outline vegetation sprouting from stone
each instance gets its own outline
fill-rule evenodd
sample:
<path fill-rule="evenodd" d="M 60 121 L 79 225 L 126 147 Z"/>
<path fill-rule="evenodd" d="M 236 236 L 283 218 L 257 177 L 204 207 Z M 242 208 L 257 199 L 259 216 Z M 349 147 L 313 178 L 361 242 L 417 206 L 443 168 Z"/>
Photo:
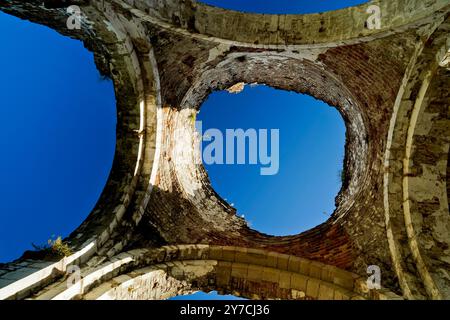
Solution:
<path fill-rule="evenodd" d="M 37 251 L 39 251 L 47 253 L 54 256 L 61 257 L 65 257 L 69 256 L 73 253 L 67 243 L 62 240 L 61 236 L 59 236 L 54 240 L 50 239 L 48 240 L 46 245 L 40 245 L 32 244 L 33 248 Z"/>

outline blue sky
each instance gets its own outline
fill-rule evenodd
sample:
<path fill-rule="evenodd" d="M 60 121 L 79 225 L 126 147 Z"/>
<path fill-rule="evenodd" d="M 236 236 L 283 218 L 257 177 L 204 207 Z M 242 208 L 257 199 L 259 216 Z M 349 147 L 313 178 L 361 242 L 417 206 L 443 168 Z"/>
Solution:
<path fill-rule="evenodd" d="M 197 292 L 189 295 L 179 296 L 174 297 L 169 299 L 170 300 L 222 300 L 246 300 L 246 299 L 238 297 L 236 297 L 232 295 L 219 295 L 217 291 L 212 291 L 208 293 L 201 292 Z"/>
<path fill-rule="evenodd" d="M 252 13 L 275 14 L 293 14 L 316 13 L 339 9 L 356 5 L 368 2 L 368 0 L 198 0 L 199 2 L 227 9 Z"/>
<path fill-rule="evenodd" d="M 105 184 L 112 164 L 115 142 L 116 111 L 112 82 L 101 80 L 93 61 L 93 56 L 83 46 L 81 42 L 64 37 L 47 28 L 0 13 L 0 34 L 2 45 L 0 52 L 0 147 L 2 151 L 0 164 L 0 263 L 17 258 L 27 249 L 32 249 L 31 243 L 44 244 L 53 236 L 66 236 L 80 224 L 93 208 Z M 271 234 L 291 234 L 305 230 L 325 220 L 334 208 L 334 199 L 340 187 L 338 172 L 341 168 L 344 149 L 344 123 L 336 110 L 310 97 L 272 89 L 264 86 L 248 87 L 238 96 L 223 92 L 214 92 L 204 104 L 198 118 L 203 121 L 204 128 L 280 128 L 280 173 L 275 176 L 260 176 L 258 166 L 206 166 L 214 187 L 250 221 L 253 228 Z M 265 13 L 302 13 L 319 12 L 357 4 L 365 1 L 357 1 L 227 0 L 209 0 L 204 2 L 237 10 Z M 192 298 L 205 299 L 215 296 L 198 294 Z"/>
<path fill-rule="evenodd" d="M 344 154 L 345 132 L 344 122 L 337 110 L 307 95 L 273 89 L 267 86 L 247 86 L 240 94 L 231 94 L 226 91 L 214 92 L 204 103 L 197 117 L 202 123 L 204 133 L 209 128 L 218 128 L 225 134 L 225 130 L 230 128 L 255 129 L 279 129 L 279 171 L 277 175 L 266 176 L 260 175 L 260 166 L 252 165 L 205 165 L 213 186 L 219 194 L 238 209 L 238 215 L 244 215 L 254 229 L 273 235 L 288 235 L 300 233 L 325 221 L 335 208 L 334 199 L 340 188 L 341 184 L 338 173 L 341 168 Z M 204 142 L 205 147 L 210 142 Z"/>

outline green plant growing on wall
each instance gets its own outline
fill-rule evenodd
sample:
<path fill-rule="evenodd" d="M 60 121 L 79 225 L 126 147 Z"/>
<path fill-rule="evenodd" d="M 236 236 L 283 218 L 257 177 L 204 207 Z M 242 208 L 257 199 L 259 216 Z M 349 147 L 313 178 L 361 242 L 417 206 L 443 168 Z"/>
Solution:
<path fill-rule="evenodd" d="M 33 248 L 37 251 L 45 252 L 46 253 L 53 256 L 62 257 L 66 257 L 72 255 L 72 252 L 70 248 L 67 243 L 66 243 L 62 240 L 61 236 L 59 236 L 54 240 L 50 239 L 48 240 L 46 245 L 38 245 L 32 244 Z"/>
<path fill-rule="evenodd" d="M 195 112 L 193 112 L 189 117 L 191 121 L 191 124 L 194 125 L 195 125 L 197 113 Z"/>
<path fill-rule="evenodd" d="M 64 256 L 64 257 L 72 255 L 72 252 L 70 248 L 67 243 L 63 242 L 61 236 L 57 237 L 57 239 L 52 241 L 50 238 L 49 243 L 52 252 L 58 255 L 59 256 Z"/>
<path fill-rule="evenodd" d="M 342 169 L 338 171 L 338 177 L 342 185 L 343 183 L 344 185 L 345 177 L 346 174 L 344 169 Z"/>
<path fill-rule="evenodd" d="M 338 178 L 342 185 L 344 185 L 346 176 L 345 158 L 342 158 L 342 169 L 338 170 L 338 175 L 337 173 Z"/>

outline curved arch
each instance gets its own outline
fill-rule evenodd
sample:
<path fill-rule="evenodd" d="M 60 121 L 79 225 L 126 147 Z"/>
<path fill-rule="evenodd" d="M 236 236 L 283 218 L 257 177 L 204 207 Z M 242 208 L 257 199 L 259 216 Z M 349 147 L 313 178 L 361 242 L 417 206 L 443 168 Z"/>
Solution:
<path fill-rule="evenodd" d="M 359 193 L 367 187 L 370 158 L 374 151 L 369 151 L 368 126 L 368 116 L 362 107 L 364 100 L 355 98 L 349 89 L 332 73 L 326 71 L 319 65 L 308 60 L 296 59 L 283 53 L 238 51 L 230 54 L 215 67 L 201 74 L 186 93 L 177 108 L 166 107 L 164 114 L 164 140 L 168 142 L 162 147 L 166 157 L 161 159 L 158 188 L 153 196 L 154 205 L 148 207 L 145 222 L 155 226 L 165 239 L 182 243 L 198 238 L 201 242 L 203 232 L 213 233 L 217 231 L 222 234 L 210 242 L 231 241 L 246 242 L 250 246 L 276 247 L 282 250 L 290 250 L 284 247 L 289 243 L 297 243 L 300 247 L 309 233 L 299 236 L 274 237 L 261 234 L 247 228 L 245 221 L 234 215 L 234 209 L 217 195 L 211 187 L 200 158 L 198 138 L 192 121 L 201 103 L 212 90 L 226 88 L 237 82 L 256 83 L 263 83 L 277 88 L 310 94 L 317 98 L 324 100 L 338 109 L 346 121 L 347 128 L 346 143 L 346 181 L 337 199 L 337 209 L 330 221 L 310 233 L 322 232 L 326 234 L 326 230 L 342 228 L 336 222 L 350 210 Z M 340 252 L 330 249 L 338 255 L 330 259 L 340 260 L 340 267 L 345 268 L 351 254 L 348 242 L 342 234 L 342 246 Z M 172 228 L 172 224 L 179 224 L 184 221 L 181 225 L 198 225 L 202 228 Z M 335 243 L 324 238 L 316 241 L 326 243 L 324 251 Z M 184 204 L 180 207 L 175 206 L 175 198 Z M 319 257 L 307 256 L 312 259 L 320 259 Z M 164 207 L 157 204 L 165 203 Z M 340 232 L 329 232 L 335 234 Z"/>
<path fill-rule="evenodd" d="M 171 0 L 167 2 L 135 0 L 131 1 L 116 1 L 125 8 L 132 6 L 136 8 L 133 12 L 136 16 L 158 26 L 181 34 L 185 34 L 231 45 L 271 48 L 282 46 L 332 47 L 337 45 L 352 44 L 384 37 L 428 24 L 430 21 L 444 16 L 444 12 L 450 10 L 450 5 L 444 0 L 434 0 L 428 3 L 418 0 L 411 1 L 403 0 L 394 2 L 379 0 L 373 0 L 366 4 L 318 14 L 294 14 L 286 15 L 252 14 L 223 9 L 200 3 L 195 0 L 182 1 L 178 0 Z M 370 6 L 378 6 L 381 16 L 381 28 L 368 29 L 366 24 L 373 11 L 368 10 Z"/>
<path fill-rule="evenodd" d="M 392 258 L 404 293 L 409 298 L 422 298 L 428 296 L 435 299 L 444 298 L 447 294 L 449 286 L 442 273 L 448 271 L 448 232 L 450 228 L 450 221 L 448 217 L 448 202 L 446 188 L 446 170 L 448 153 L 449 127 L 447 112 L 448 94 L 444 88 L 448 88 L 448 78 L 445 74 L 445 69 L 439 66 L 440 58 L 440 48 L 447 43 L 448 20 L 435 31 L 429 44 L 418 48 L 411 62 L 396 103 L 395 112 L 391 120 L 388 148 L 385 157 L 384 194 L 387 230 Z M 408 239 L 408 247 L 399 245 L 402 237 Z M 414 264 L 414 271 L 410 266 Z M 410 267 L 406 267 L 407 262 Z"/>
<path fill-rule="evenodd" d="M 129 239 L 124 236 L 119 243 L 110 239 L 117 236 L 117 228 L 130 221 L 137 224 L 140 217 L 132 217 L 128 212 L 137 212 L 139 207 L 146 206 L 155 177 L 151 178 L 154 160 L 157 156 L 156 140 L 157 112 L 159 96 L 157 68 L 152 63 L 153 53 L 148 46 L 137 45 L 133 41 L 136 31 L 129 31 L 126 26 L 114 12 L 104 13 L 90 7 L 86 8 L 82 28 L 77 33 L 57 24 L 66 18 L 66 12 L 57 8 L 50 9 L 40 6 L 36 13 L 35 4 L 12 1 L 5 6 L 1 3 L 1 10 L 19 16 L 28 16 L 31 21 L 51 26 L 63 34 L 82 40 L 87 48 L 94 51 L 95 61 L 101 73 L 111 76 L 114 83 L 117 105 L 117 128 L 116 149 L 112 169 L 105 187 L 94 209 L 84 222 L 66 240 L 73 254 L 62 259 L 44 256 L 39 252 L 27 252 L 19 259 L 2 268 L 11 272 L 1 273 L 2 287 L 0 291 L 0 299 L 21 297 L 51 281 L 56 276 L 65 272 L 69 265 L 85 263 L 95 253 L 106 252 L 112 255 L 126 244 Z M 139 198 L 134 195 L 140 189 L 144 191 Z M 96 33 L 92 32 L 94 25 Z"/>
<path fill-rule="evenodd" d="M 330 106 L 336 108 L 346 122 L 346 148 L 345 171 L 349 173 L 341 191 L 338 196 L 338 208 L 334 214 L 335 218 L 342 217 L 351 207 L 351 198 L 356 196 L 363 187 L 365 178 L 368 174 L 366 164 L 368 160 L 367 121 L 361 102 L 336 75 L 324 69 L 319 64 L 284 53 L 267 52 L 263 53 L 242 51 L 231 53 L 216 67 L 203 73 L 191 87 L 181 101 L 179 116 L 174 122 L 175 130 L 179 130 L 191 138 L 190 145 L 197 146 L 194 132 L 188 132 L 184 129 L 194 129 L 188 119 L 199 110 L 202 103 L 212 91 L 226 89 L 239 82 L 264 84 L 278 89 L 307 94 L 326 103 Z M 188 173 L 184 167 L 179 167 L 176 171 L 177 177 L 181 184 L 186 177 L 202 177 L 203 173 L 195 173 L 196 170 L 205 171 L 198 166 Z M 193 148 L 194 155 L 185 154 L 181 157 L 191 157 L 197 160 L 196 165 L 202 162 L 198 159 L 198 148 Z M 174 164 L 187 162 L 173 154 Z M 358 149 L 358 155 L 353 151 Z"/>
<path fill-rule="evenodd" d="M 82 279 L 67 289 L 61 286 L 59 292 L 56 287 L 37 293 L 35 299 L 118 299 L 150 299 L 167 298 L 178 293 L 190 292 L 198 289 L 238 293 L 248 298 L 317 299 L 381 299 L 400 297 L 385 289 L 378 291 L 367 290 L 366 279 L 335 267 L 293 256 L 255 249 L 225 246 L 191 245 L 178 245 L 176 246 L 166 246 L 156 249 L 136 249 L 122 254 L 91 271 Z M 60 283 L 66 285 L 65 280 Z"/>
<path fill-rule="evenodd" d="M 403 205 L 406 228 L 410 245 L 417 267 L 428 293 L 434 299 L 443 299 L 443 293 L 448 291 L 450 284 L 445 275 L 450 266 L 450 240 L 448 236 L 450 232 L 450 218 L 448 214 L 448 202 L 446 188 L 446 173 L 450 136 L 450 122 L 447 116 L 448 106 L 445 101 L 447 93 L 442 92 L 442 88 L 449 87 L 450 81 L 442 68 L 437 70 L 435 65 L 425 77 L 413 110 L 407 136 L 403 172 Z"/>

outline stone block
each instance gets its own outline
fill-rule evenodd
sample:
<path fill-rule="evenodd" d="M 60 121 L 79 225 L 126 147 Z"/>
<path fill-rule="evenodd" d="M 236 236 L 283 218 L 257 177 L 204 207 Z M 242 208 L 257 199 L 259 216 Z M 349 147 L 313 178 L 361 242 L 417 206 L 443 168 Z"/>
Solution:
<path fill-rule="evenodd" d="M 318 298 L 319 294 L 320 280 L 309 278 L 307 282 L 306 295 L 309 297 L 316 299 Z"/>
<path fill-rule="evenodd" d="M 222 247 L 218 246 L 211 246 L 209 250 L 209 259 L 214 260 L 222 260 Z"/>
<path fill-rule="evenodd" d="M 284 254 L 280 254 L 279 256 L 278 254 L 277 267 L 278 269 L 283 270 L 288 270 L 289 256 Z"/>
<path fill-rule="evenodd" d="M 290 272 L 284 271 L 280 271 L 279 280 L 279 287 L 281 288 L 290 289 L 291 287 L 291 279 L 292 273 Z"/>
<path fill-rule="evenodd" d="M 236 248 L 232 247 L 226 246 L 228 247 L 223 247 L 222 252 L 222 258 L 224 261 L 233 262 L 235 261 L 235 253 L 236 255 L 235 249 Z"/>
<path fill-rule="evenodd" d="M 339 270 L 335 269 L 334 271 L 333 269 L 333 278 L 332 282 L 336 285 L 344 288 L 349 290 L 353 290 L 354 286 L 354 281 L 355 277 L 350 273 L 343 270 Z"/>
<path fill-rule="evenodd" d="M 217 266 L 216 269 L 216 282 L 218 287 L 221 288 L 227 288 L 229 285 L 231 278 L 231 263 L 229 262 L 224 262 L 220 261 Z"/>
<path fill-rule="evenodd" d="M 309 276 L 316 279 L 321 279 L 322 273 L 323 265 L 319 264 L 316 262 L 311 262 L 310 266 L 309 267 Z"/>
<path fill-rule="evenodd" d="M 302 291 L 306 291 L 307 287 L 307 285 L 308 277 L 300 274 L 292 274 L 291 279 L 291 287 Z"/>
<path fill-rule="evenodd" d="M 300 260 L 299 273 L 300 273 L 304 275 L 309 276 L 310 266 L 310 261 L 303 259 Z"/>
<path fill-rule="evenodd" d="M 232 277 L 241 278 L 247 278 L 248 272 L 248 265 L 246 264 L 236 263 L 232 263 L 231 271 L 231 275 Z"/>
<path fill-rule="evenodd" d="M 269 252 L 266 257 L 266 262 L 265 266 L 267 267 L 276 268 L 278 264 L 278 259 L 279 253 Z"/>
<path fill-rule="evenodd" d="M 300 264 L 301 260 L 302 259 L 292 256 L 289 257 L 288 266 L 288 271 L 296 273 L 299 272 L 300 268 Z"/>
<path fill-rule="evenodd" d="M 322 282 L 321 284 L 320 282 L 318 298 L 320 300 L 333 300 L 334 296 L 334 292 L 335 292 L 334 288 L 330 285 L 326 284 Z"/>
<path fill-rule="evenodd" d="M 252 281 L 258 282 L 262 281 L 263 277 L 264 267 L 256 265 L 249 265 L 248 268 L 248 279 Z"/>
<path fill-rule="evenodd" d="M 337 288 L 334 292 L 334 300 L 349 300 L 352 295 L 353 294 L 349 291 L 344 290 L 340 289 Z"/>
<path fill-rule="evenodd" d="M 276 269 L 267 267 L 264 267 L 263 276 L 263 281 L 273 282 L 278 283 L 279 281 L 280 271 Z"/>

